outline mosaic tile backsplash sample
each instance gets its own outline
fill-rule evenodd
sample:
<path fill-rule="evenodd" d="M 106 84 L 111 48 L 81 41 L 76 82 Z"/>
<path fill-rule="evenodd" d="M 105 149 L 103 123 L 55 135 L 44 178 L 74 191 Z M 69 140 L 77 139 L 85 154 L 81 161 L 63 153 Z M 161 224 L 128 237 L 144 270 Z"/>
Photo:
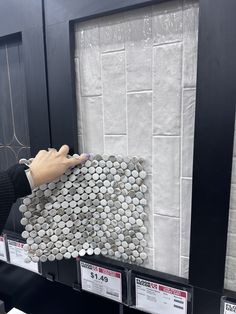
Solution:
<path fill-rule="evenodd" d="M 148 231 L 146 224 L 148 210 L 146 196 L 147 188 L 145 184 L 146 172 L 143 167 L 144 159 L 135 157 L 126 157 L 110 155 L 96 155 L 84 164 L 69 170 L 56 181 L 41 186 L 33 191 L 32 195 L 24 199 L 19 209 L 24 214 L 21 223 L 25 228 L 21 236 L 27 240 L 24 249 L 29 253 L 26 262 L 50 261 L 73 258 L 87 254 L 104 255 L 128 262 L 141 264 L 148 259 L 145 250 L 147 244 L 146 235 Z"/>
<path fill-rule="evenodd" d="M 147 236 L 149 245 L 147 267 L 179 276 L 188 277 L 191 210 L 192 174 L 196 82 L 198 31 L 198 2 L 190 0 L 171 1 L 140 9 L 89 20 L 75 25 L 75 62 L 78 117 L 78 137 L 80 152 L 91 152 L 109 154 L 140 155 L 145 158 L 145 168 L 148 174 L 147 179 L 148 192 L 147 197 L 150 210 L 147 219 L 149 232 Z"/>

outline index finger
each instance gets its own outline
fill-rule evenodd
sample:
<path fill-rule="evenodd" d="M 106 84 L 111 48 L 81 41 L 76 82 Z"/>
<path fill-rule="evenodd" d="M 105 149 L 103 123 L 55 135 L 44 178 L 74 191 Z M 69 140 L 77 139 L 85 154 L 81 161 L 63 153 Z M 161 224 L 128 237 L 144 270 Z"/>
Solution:
<path fill-rule="evenodd" d="M 61 156 L 62 155 L 67 156 L 69 152 L 69 146 L 67 145 L 63 145 L 58 152 Z"/>

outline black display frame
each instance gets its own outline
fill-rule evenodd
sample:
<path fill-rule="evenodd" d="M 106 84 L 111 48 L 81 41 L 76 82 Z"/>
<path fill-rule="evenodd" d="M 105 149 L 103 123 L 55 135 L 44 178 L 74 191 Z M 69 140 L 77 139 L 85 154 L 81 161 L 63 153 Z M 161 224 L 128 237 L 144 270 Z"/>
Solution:
<path fill-rule="evenodd" d="M 197 86 L 193 171 L 192 206 L 189 283 L 194 287 L 194 301 L 193 310 L 195 314 L 216 314 L 220 308 L 220 300 L 224 287 L 225 265 L 231 178 L 235 115 L 235 97 L 234 84 L 236 77 L 236 63 L 235 59 L 236 47 L 236 38 L 233 33 L 236 28 L 236 21 L 234 14 L 236 7 L 236 2 L 232 0 L 225 1 L 219 0 L 200 0 L 198 55 Z M 79 21 L 163 2 L 167 0 L 122 0 L 98 0 L 72 0 L 68 2 L 64 0 L 44 0 L 48 81 L 50 116 L 52 145 L 57 148 L 64 143 L 68 143 L 72 151 L 78 151 L 77 128 L 77 119 L 75 95 L 75 73 L 73 59 L 74 45 L 73 23 Z M 129 313 L 129 308 L 122 308 L 123 313 Z M 63 133 L 60 132 L 63 125 Z"/>
<path fill-rule="evenodd" d="M 48 107 L 47 82 L 46 71 L 44 35 L 43 11 L 41 1 L 34 0 L 30 1 L 24 0 L 20 1 L 14 0 L 0 1 L 0 41 L 10 40 L 17 36 L 21 38 L 23 54 L 25 78 L 26 84 L 27 101 L 28 117 L 31 154 L 33 156 L 41 149 L 46 149 L 51 147 L 50 130 L 50 123 Z"/>

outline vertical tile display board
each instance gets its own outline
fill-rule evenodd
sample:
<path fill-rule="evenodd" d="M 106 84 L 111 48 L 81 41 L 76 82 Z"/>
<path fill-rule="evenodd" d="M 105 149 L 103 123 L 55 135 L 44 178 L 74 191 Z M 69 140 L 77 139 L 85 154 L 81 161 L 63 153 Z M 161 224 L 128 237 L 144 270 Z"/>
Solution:
<path fill-rule="evenodd" d="M 26 97 L 25 76 L 23 63 L 22 46 L 20 38 L 15 38 L 14 40 L 8 41 L 0 41 L 0 121 L 0 170 L 2 171 L 15 164 L 21 158 L 30 157 L 30 149 L 28 123 L 28 118 Z M 20 223 L 21 215 L 18 209 L 20 202 L 19 200 L 13 207 L 5 228 L 12 231 L 20 233 L 21 231 Z"/>
<path fill-rule="evenodd" d="M 89 20 L 75 24 L 75 49 L 74 58 L 76 70 L 76 87 L 78 114 L 78 138 L 80 151 L 96 153 L 119 154 L 131 156 L 141 156 L 145 158 L 145 167 L 148 172 L 148 204 L 149 210 L 148 224 L 149 228 L 148 237 L 148 262 L 143 266 L 167 273 L 188 278 L 191 210 L 192 176 L 194 129 L 197 58 L 198 18 L 199 6 L 198 1 L 172 1 L 165 3 Z"/>

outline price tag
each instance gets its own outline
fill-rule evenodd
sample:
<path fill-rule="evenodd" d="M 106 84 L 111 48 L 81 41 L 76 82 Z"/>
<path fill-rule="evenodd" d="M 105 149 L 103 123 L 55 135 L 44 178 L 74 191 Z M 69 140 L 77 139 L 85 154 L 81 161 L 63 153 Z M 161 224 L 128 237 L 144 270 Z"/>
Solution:
<path fill-rule="evenodd" d="M 236 312 L 236 305 L 232 303 L 225 302 L 224 305 L 224 314 L 235 314 Z"/>
<path fill-rule="evenodd" d="M 38 267 L 38 263 L 31 262 L 29 263 L 25 263 L 24 261 L 27 256 L 27 253 L 24 251 L 23 246 L 24 245 L 23 243 L 12 240 L 8 240 L 8 244 L 10 260 L 10 263 L 21 267 L 34 272 L 39 273 Z"/>
<path fill-rule="evenodd" d="M 7 259 L 6 251 L 5 238 L 2 236 L 0 236 L 0 260 L 5 261 L 6 263 Z"/>
<path fill-rule="evenodd" d="M 105 268 L 86 263 L 81 261 L 80 264 L 81 269 L 81 273 L 82 289 L 91 292 L 122 303 L 122 276 L 120 272 L 113 271 Z"/>
<path fill-rule="evenodd" d="M 156 283 L 138 278 L 135 278 L 136 294 L 136 308 L 153 314 L 187 314 L 187 300 L 188 294 L 186 291 L 180 290 Z"/>

